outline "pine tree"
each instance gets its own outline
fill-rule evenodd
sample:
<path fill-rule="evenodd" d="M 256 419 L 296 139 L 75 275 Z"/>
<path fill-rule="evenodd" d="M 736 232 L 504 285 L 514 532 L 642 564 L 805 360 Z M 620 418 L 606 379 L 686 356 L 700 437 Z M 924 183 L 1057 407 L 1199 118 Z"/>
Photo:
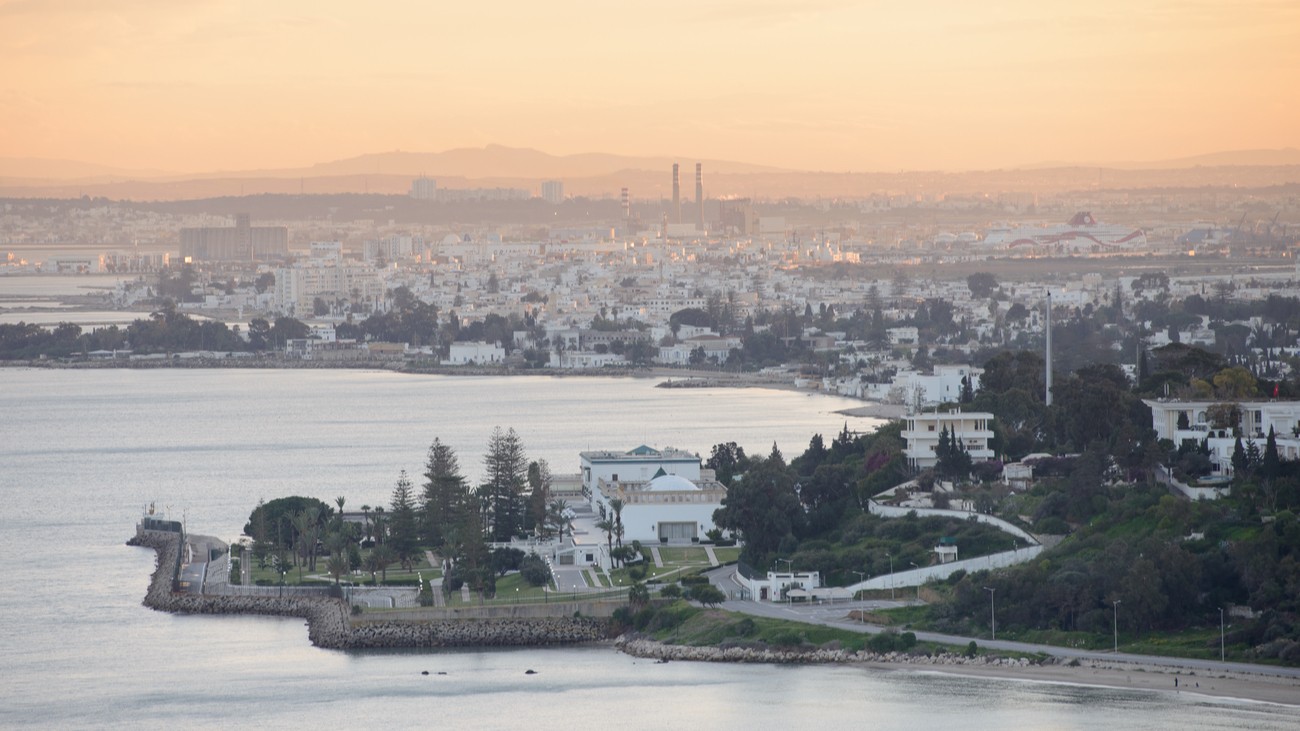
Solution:
<path fill-rule="evenodd" d="M 457 456 L 452 448 L 436 438 L 429 449 L 424 475 L 425 479 L 420 513 L 422 538 L 429 546 L 440 547 L 446 543 L 449 532 L 461 522 L 470 495 L 464 478 L 460 472 Z"/>
<path fill-rule="evenodd" d="M 527 462 L 522 444 L 517 434 L 512 428 L 503 433 L 498 426 L 492 433 L 484 460 L 485 468 L 485 481 L 479 488 L 493 541 L 504 542 L 522 533 L 524 517 L 524 487 L 526 483 Z"/>
<path fill-rule="evenodd" d="M 418 526 L 412 484 L 404 470 L 402 470 L 391 497 L 391 511 L 389 521 L 389 546 L 404 568 L 409 568 L 413 559 L 418 552 L 419 546 Z"/>

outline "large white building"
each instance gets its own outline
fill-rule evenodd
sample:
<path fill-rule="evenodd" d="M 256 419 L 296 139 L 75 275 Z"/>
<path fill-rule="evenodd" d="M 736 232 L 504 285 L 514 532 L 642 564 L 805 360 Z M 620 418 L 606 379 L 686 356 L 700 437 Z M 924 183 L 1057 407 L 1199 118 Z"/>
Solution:
<path fill-rule="evenodd" d="M 296 316 L 311 315 L 316 297 L 329 302 L 338 299 L 347 299 L 355 304 L 379 299 L 384 293 L 383 284 L 374 269 L 369 266 L 350 262 L 325 259 L 311 259 L 307 265 L 275 269 L 275 305 L 280 312 Z"/>
<path fill-rule="evenodd" d="M 1199 444 L 1204 441 L 1210 452 L 1210 460 L 1215 473 L 1226 476 L 1234 474 L 1231 459 L 1235 449 L 1236 439 L 1232 427 L 1214 425 L 1214 409 L 1226 403 L 1220 401 L 1143 400 L 1151 410 L 1153 427 L 1159 439 L 1168 439 L 1178 446 L 1189 441 Z M 1238 426 L 1243 444 L 1253 439 L 1262 452 L 1269 431 L 1273 429 L 1280 459 L 1286 460 L 1300 459 L 1300 401 L 1244 401 L 1230 404 L 1237 409 Z M 1180 419 L 1187 425 L 1180 428 Z"/>
<path fill-rule="evenodd" d="M 643 445 L 627 452 L 595 451 L 581 453 L 581 482 L 593 509 L 599 512 L 602 506 L 611 514 L 610 501 L 616 498 L 623 502 L 621 518 L 624 529 L 624 542 L 686 542 L 700 538 L 714 527 L 713 514 L 721 505 L 726 493 L 726 487 L 716 480 L 712 470 L 702 469 L 700 457 L 685 451 L 669 448 L 658 450 Z"/>
<path fill-rule="evenodd" d="M 454 365 L 480 365 L 504 362 L 506 355 L 505 349 L 497 343 L 490 343 L 471 341 L 469 342 L 454 342 L 450 344 L 447 364 Z"/>
<path fill-rule="evenodd" d="M 993 436 L 992 428 L 993 414 L 986 412 L 956 412 L 947 413 L 925 413 L 908 415 L 902 436 L 906 442 L 905 455 L 910 466 L 916 469 L 932 468 L 937 462 L 936 451 L 941 434 L 945 429 L 965 447 L 973 462 L 986 461 L 994 458 L 994 452 L 989 446 L 989 441 Z"/>

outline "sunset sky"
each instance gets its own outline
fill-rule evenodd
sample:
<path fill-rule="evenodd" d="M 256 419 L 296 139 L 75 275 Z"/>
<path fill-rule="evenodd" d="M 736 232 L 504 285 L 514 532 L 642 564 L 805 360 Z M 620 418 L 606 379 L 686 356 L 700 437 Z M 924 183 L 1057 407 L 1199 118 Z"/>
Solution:
<path fill-rule="evenodd" d="M 492 143 L 567 153 L 671 154 L 820 170 L 974 169 L 1055 161 L 1096 162 L 1164 159 L 1224 150 L 1300 146 L 1300 3 L 1295 0 L 1129 0 L 977 2 L 966 0 L 769 0 L 471 1 L 0 0 L 0 156 L 71 159 L 124 167 L 187 172 L 295 166 L 388 150 L 433 151 Z"/>

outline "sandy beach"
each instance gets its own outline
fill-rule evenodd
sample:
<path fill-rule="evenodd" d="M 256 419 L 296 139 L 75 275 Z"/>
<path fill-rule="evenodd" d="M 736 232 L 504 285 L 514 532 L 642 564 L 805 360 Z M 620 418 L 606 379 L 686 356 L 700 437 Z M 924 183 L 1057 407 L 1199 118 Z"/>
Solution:
<path fill-rule="evenodd" d="M 893 671 L 936 673 L 974 677 L 987 677 L 1036 682 L 1073 684 L 1137 690 L 1201 694 L 1207 696 L 1267 702 L 1300 707 L 1300 679 L 1232 672 L 1223 673 L 1136 664 L 1081 661 L 1079 665 L 1053 664 L 1021 666 L 967 665 L 940 666 L 887 663 L 867 663 L 870 667 Z"/>

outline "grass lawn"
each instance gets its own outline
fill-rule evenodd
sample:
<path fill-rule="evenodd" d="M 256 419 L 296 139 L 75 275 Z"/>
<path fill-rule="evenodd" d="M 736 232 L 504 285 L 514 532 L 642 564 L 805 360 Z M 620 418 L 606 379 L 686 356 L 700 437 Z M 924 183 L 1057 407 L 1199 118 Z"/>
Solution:
<path fill-rule="evenodd" d="M 737 562 L 740 558 L 741 548 L 732 546 L 734 547 L 719 547 L 714 549 L 714 553 L 719 562 L 724 564 Z"/>
<path fill-rule="evenodd" d="M 672 564 L 691 564 L 696 563 L 709 565 L 708 555 L 702 547 L 660 547 L 659 552 L 660 556 L 665 565 Z"/>
<path fill-rule="evenodd" d="M 421 576 L 425 581 L 441 577 L 441 570 L 432 568 L 422 553 L 412 570 L 403 570 L 399 564 L 394 564 L 388 567 L 385 582 L 413 583 Z M 312 573 L 303 568 L 301 585 L 315 585 L 333 583 L 333 579 L 326 572 L 328 557 L 318 557 L 316 571 Z M 255 584 L 261 579 L 268 585 L 279 585 L 279 574 L 269 562 L 265 569 L 259 568 L 257 561 L 250 556 L 251 580 Z M 371 584 L 371 578 L 368 572 L 360 571 L 356 573 L 343 574 L 342 581 L 357 584 Z M 285 585 L 300 585 L 298 568 L 293 566 L 284 576 Z"/>

